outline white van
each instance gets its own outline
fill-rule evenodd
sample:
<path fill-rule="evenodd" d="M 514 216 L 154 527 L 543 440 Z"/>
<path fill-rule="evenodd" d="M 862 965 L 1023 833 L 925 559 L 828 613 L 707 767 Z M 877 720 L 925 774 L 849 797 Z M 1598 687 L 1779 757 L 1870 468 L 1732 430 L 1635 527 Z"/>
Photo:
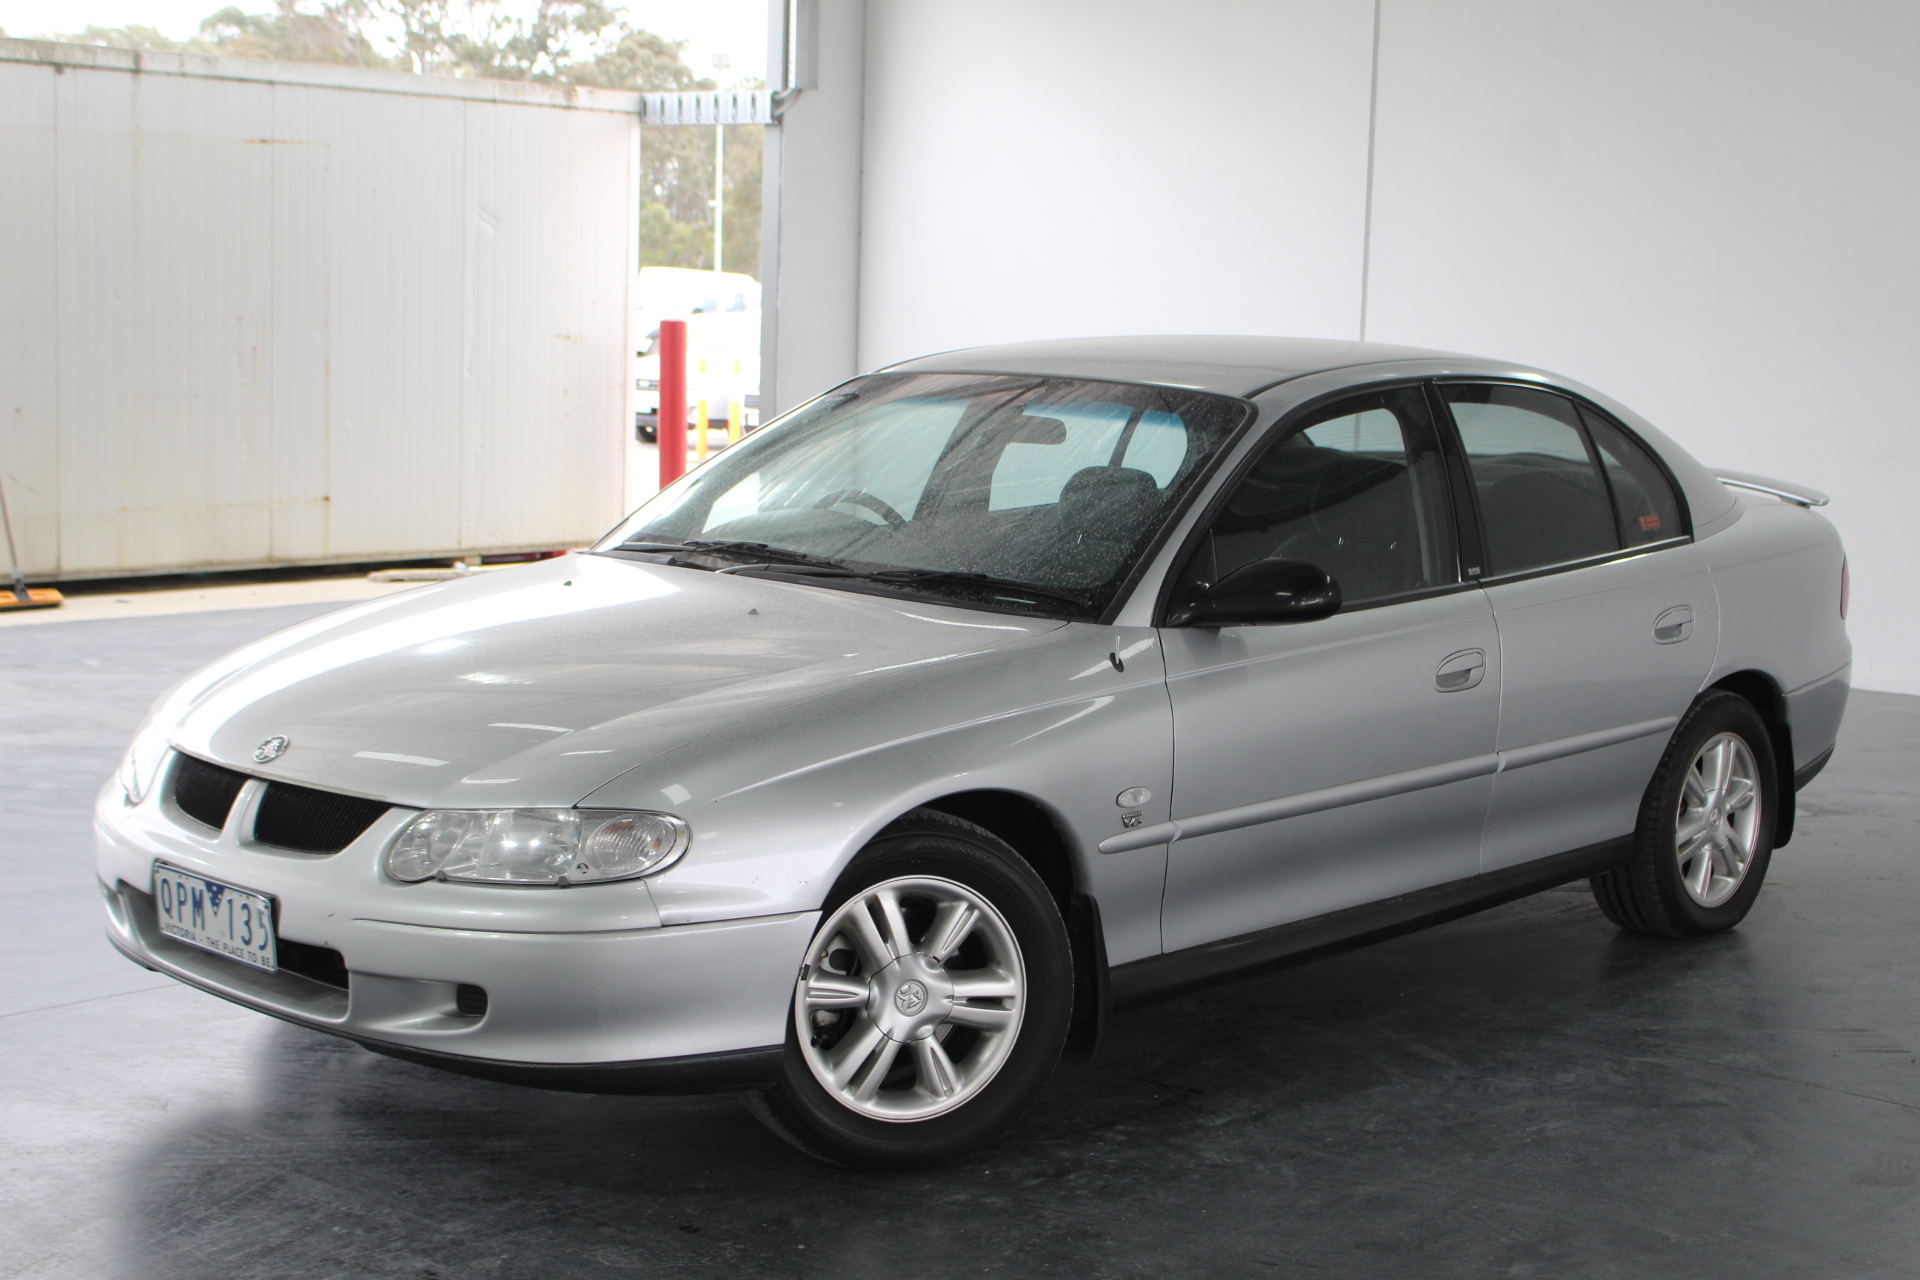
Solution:
<path fill-rule="evenodd" d="M 635 427 L 640 438 L 651 442 L 657 438 L 658 388 L 657 333 L 661 320 L 678 319 L 688 322 L 689 408 L 705 399 L 711 424 L 725 425 L 735 396 L 741 400 L 741 420 L 746 427 L 758 425 L 761 286 L 746 274 L 648 266 L 640 271 L 633 293 L 632 332 L 635 355 Z"/>

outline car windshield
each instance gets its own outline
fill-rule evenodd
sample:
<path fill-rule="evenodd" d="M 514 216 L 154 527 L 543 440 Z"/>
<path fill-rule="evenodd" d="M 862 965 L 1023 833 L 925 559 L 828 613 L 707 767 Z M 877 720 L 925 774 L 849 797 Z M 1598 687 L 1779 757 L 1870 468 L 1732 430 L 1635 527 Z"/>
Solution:
<path fill-rule="evenodd" d="M 604 555 L 666 557 L 691 567 L 810 576 L 824 586 L 939 596 L 963 603 L 1076 618 L 1096 618 L 1109 606 L 1156 533 L 1252 408 L 1243 401 L 1182 389 L 1038 376 L 955 374 L 879 374 L 855 381 L 766 427 L 662 491 L 593 548 Z"/>

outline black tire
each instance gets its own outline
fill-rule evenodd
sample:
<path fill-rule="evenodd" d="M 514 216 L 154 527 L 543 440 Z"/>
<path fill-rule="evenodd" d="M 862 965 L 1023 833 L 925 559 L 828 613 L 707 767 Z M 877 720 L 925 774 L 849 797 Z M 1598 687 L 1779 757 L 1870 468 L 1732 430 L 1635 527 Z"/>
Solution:
<path fill-rule="evenodd" d="M 1778 775 L 1770 734 L 1758 713 L 1746 699 L 1722 689 L 1702 694 L 1679 723 L 1644 795 L 1635 833 L 1633 853 L 1627 863 L 1591 878 L 1590 885 L 1599 908 L 1614 924 L 1630 932 L 1674 938 L 1702 936 L 1731 930 L 1747 915 L 1762 886 L 1769 863 L 1777 814 L 1775 786 Z M 1704 906 L 1683 885 L 1675 835 L 1688 773 L 1703 748 L 1721 734 L 1733 734 L 1745 744 L 1755 764 L 1757 842 L 1736 890 L 1722 903 Z"/>
<path fill-rule="evenodd" d="M 920 808 L 895 821 L 854 858 L 823 904 L 821 932 L 809 946 L 809 958 L 832 941 L 824 935 L 835 912 L 857 895 L 903 877 L 930 877 L 960 885 L 991 904 L 1016 942 L 1025 979 L 1020 1018 L 999 1065 L 976 1091 L 953 1109 L 926 1119 L 888 1120 L 865 1115 L 821 1085 L 800 1044 L 798 1018 L 790 1015 L 779 1083 L 746 1098 L 750 1111 L 776 1134 L 812 1156 L 834 1164 L 875 1169 L 913 1168 L 948 1159 L 989 1141 L 1013 1121 L 1044 1084 L 1060 1058 L 1073 1010 L 1073 962 L 1060 910 L 1035 872 L 1011 847 L 984 828 L 940 812 Z"/>

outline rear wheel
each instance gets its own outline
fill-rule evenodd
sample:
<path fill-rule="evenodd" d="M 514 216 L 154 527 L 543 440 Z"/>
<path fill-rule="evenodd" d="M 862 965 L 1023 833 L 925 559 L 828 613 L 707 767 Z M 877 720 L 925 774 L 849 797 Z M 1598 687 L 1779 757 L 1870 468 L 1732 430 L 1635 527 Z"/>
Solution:
<path fill-rule="evenodd" d="M 1630 931 L 1670 937 L 1697 936 L 1731 929 L 1745 917 L 1761 888 L 1770 857 L 1775 820 L 1773 784 L 1778 775 L 1767 727 L 1750 703 L 1730 692 L 1712 691 L 1696 701 L 1677 729 L 1644 797 L 1630 861 L 1591 879 L 1595 899 L 1612 922 Z"/>
<path fill-rule="evenodd" d="M 880 1168 L 912 1167 L 953 1156 L 992 1138 L 1031 1100 L 1058 1060 L 1072 1011 L 1072 960 L 1060 913 L 1035 873 L 1010 847 L 980 827 L 935 811 L 916 810 L 888 828 L 855 859 L 830 895 L 798 976 L 780 1082 L 749 1099 L 749 1107 L 773 1131 L 812 1155 L 837 1163 Z"/>

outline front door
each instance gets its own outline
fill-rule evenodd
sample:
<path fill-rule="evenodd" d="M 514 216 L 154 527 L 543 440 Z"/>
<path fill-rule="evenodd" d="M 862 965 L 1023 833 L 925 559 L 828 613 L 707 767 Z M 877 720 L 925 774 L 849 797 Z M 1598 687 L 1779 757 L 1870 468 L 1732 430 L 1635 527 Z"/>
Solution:
<path fill-rule="evenodd" d="M 1458 429 L 1485 534 L 1484 578 L 1499 630 L 1503 670 L 1499 735 L 1502 769 L 1495 779 L 1481 870 L 1490 871 L 1598 845 L 1633 832 L 1643 794 L 1676 723 L 1704 682 L 1715 656 L 1717 605 L 1703 557 L 1687 537 L 1672 486 L 1651 456 L 1616 424 L 1564 397 L 1527 386 L 1443 383 L 1438 387 Z"/>
<path fill-rule="evenodd" d="M 1172 815 L 1182 834 L 1170 845 L 1162 941 L 1167 952 L 1241 935 L 1476 874 L 1493 767 L 1501 659 L 1491 607 L 1483 592 L 1461 582 L 1437 433 L 1418 385 L 1342 400 L 1281 429 L 1214 516 L 1186 573 L 1208 582 L 1260 557 L 1311 561 L 1337 579 L 1345 602 L 1340 614 L 1310 623 L 1162 629 L 1174 718 L 1175 762 Z"/>

